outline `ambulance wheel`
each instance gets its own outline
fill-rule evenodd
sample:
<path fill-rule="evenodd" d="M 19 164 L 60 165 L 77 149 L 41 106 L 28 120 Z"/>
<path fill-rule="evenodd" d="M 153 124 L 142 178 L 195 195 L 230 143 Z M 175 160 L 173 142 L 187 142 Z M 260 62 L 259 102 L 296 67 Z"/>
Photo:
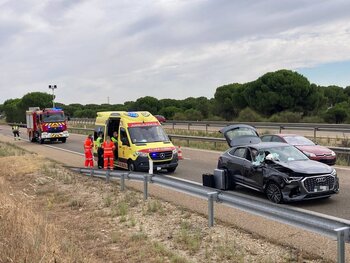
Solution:
<path fill-rule="evenodd" d="M 133 161 L 129 160 L 128 163 L 128 170 L 131 171 L 136 171 L 136 167 Z"/>
<path fill-rule="evenodd" d="M 66 143 L 66 138 L 61 138 L 61 142 L 64 143 Z"/>

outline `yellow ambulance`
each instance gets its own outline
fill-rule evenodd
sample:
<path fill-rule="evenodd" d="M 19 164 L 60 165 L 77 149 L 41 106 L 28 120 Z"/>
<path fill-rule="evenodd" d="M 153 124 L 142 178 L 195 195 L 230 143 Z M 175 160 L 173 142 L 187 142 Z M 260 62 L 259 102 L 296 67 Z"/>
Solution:
<path fill-rule="evenodd" d="M 178 164 L 178 156 L 176 148 L 169 139 L 159 122 L 151 113 L 144 111 L 133 112 L 117 111 L 111 111 L 109 112 L 97 112 L 94 133 L 94 138 L 95 142 L 101 132 L 103 136 L 103 141 L 108 136 L 112 137 L 114 132 L 118 131 L 118 136 L 116 144 L 116 150 L 114 166 L 134 171 L 149 171 L 149 160 L 153 160 L 153 168 L 156 170 L 165 169 L 169 172 L 174 172 Z"/>

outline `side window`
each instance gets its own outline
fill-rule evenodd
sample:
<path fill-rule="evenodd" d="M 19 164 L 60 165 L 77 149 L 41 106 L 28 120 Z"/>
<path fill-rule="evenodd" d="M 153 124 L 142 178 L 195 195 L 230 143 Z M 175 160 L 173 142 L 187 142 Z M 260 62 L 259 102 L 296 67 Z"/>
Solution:
<path fill-rule="evenodd" d="M 256 149 L 250 148 L 250 149 L 248 148 L 246 152 L 246 159 L 252 162 L 255 162 L 257 154 L 258 151 Z"/>
<path fill-rule="evenodd" d="M 127 134 L 124 128 L 120 128 L 120 133 L 119 137 L 120 135 L 120 140 L 121 140 L 123 145 L 131 146 L 130 145 L 130 143 L 128 139 Z"/>
<path fill-rule="evenodd" d="M 271 137 L 273 136 L 270 135 L 265 135 L 267 136 L 262 136 L 262 138 L 261 138 L 263 142 L 270 142 L 271 141 Z"/>
<path fill-rule="evenodd" d="M 283 142 L 282 138 L 281 138 L 277 136 L 272 136 L 272 141 L 275 142 Z"/>
<path fill-rule="evenodd" d="M 237 157 L 244 158 L 245 158 L 246 148 L 238 148 L 234 151 L 233 155 Z"/>

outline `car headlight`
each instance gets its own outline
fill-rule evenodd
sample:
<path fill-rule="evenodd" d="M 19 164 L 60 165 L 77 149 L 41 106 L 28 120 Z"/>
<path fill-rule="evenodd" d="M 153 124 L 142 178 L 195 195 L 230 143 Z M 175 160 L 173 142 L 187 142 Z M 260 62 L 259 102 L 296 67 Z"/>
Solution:
<path fill-rule="evenodd" d="M 303 177 L 286 177 L 288 178 L 283 178 L 286 183 L 289 184 L 293 182 L 296 182 L 302 180 Z"/>
<path fill-rule="evenodd" d="M 308 152 L 304 151 L 302 152 L 308 157 L 315 157 L 317 156 L 313 153 Z"/>
<path fill-rule="evenodd" d="M 333 151 L 331 151 L 331 156 L 336 156 L 336 153 Z"/>
<path fill-rule="evenodd" d="M 135 151 L 135 155 L 141 157 L 148 157 L 148 153 L 142 152 L 137 151 L 136 153 Z"/>
<path fill-rule="evenodd" d="M 336 170 L 334 168 L 331 173 L 332 176 L 336 176 L 337 174 Z"/>

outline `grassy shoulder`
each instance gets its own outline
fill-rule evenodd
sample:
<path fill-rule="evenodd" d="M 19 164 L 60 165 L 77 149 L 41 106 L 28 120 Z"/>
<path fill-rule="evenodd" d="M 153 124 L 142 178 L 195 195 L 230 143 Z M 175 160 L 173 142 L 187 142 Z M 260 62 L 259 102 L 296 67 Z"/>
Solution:
<path fill-rule="evenodd" d="M 283 247 L 226 225 L 218 224 L 213 228 L 207 228 L 207 218 L 179 207 L 173 204 L 152 198 L 144 203 L 142 193 L 129 189 L 123 192 L 119 191 L 119 187 L 114 183 L 107 184 L 102 180 L 86 177 L 73 173 L 59 165 L 34 154 L 26 152 L 10 144 L 0 143 L 0 233 L 0 262 L 201 262 L 324 262 L 320 258 L 312 257 L 292 248 Z"/>

